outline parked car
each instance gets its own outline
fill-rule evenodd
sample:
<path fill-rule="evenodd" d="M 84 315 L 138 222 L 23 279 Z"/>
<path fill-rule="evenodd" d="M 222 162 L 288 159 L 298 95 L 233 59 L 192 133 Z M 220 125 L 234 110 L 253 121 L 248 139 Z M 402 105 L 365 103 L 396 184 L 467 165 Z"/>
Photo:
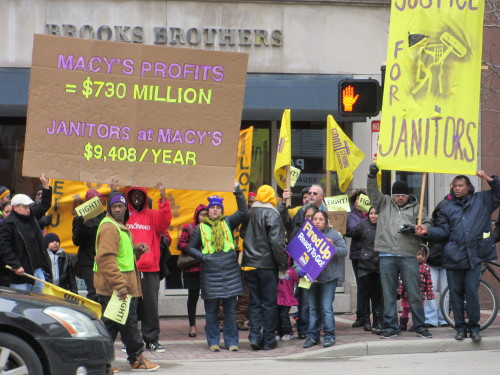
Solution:
<path fill-rule="evenodd" d="M 4 287 L 0 287 L 0 375 L 13 373 L 18 374 L 43 375 L 70 375 L 111 374 L 111 363 L 114 359 L 114 351 L 112 339 L 101 321 L 88 309 L 56 297 L 22 291 Z"/>

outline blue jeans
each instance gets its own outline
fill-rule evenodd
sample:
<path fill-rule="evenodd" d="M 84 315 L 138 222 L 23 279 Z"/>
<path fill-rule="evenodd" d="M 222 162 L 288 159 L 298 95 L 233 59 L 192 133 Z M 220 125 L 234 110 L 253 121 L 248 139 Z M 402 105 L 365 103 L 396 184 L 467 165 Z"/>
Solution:
<path fill-rule="evenodd" d="M 250 294 L 249 317 L 249 341 L 265 346 L 269 346 L 273 345 L 275 341 L 277 320 L 278 314 L 277 299 L 278 269 L 255 269 L 257 270 L 245 271 L 244 274 L 245 280 Z"/>
<path fill-rule="evenodd" d="M 431 277 L 433 285 L 433 289 L 436 299 L 432 300 L 427 300 L 424 305 L 425 319 L 426 324 L 428 324 L 436 326 L 440 326 L 447 323 L 443 316 L 439 307 L 439 303 L 437 298 L 438 294 L 441 295 L 444 290 L 447 286 L 447 282 L 446 271 L 444 268 L 431 266 L 430 265 Z"/>
<path fill-rule="evenodd" d="M 335 296 L 335 292 L 337 284 L 337 279 L 322 283 L 313 283 L 308 293 L 309 301 L 310 322 L 309 327 L 308 338 L 315 340 L 319 339 L 321 327 L 323 326 L 325 339 L 335 338 L 335 321 L 333 309 L 333 303 Z"/>
<path fill-rule="evenodd" d="M 21 284 L 16 284 L 10 283 L 10 287 L 14 289 L 18 289 L 36 293 L 43 293 L 44 283 L 35 280 L 34 284 L 27 283 Z M 40 268 L 34 270 L 33 276 L 45 281 L 45 276 L 43 270 Z"/>
<path fill-rule="evenodd" d="M 450 288 L 450 302 L 455 322 L 455 328 L 457 332 L 464 332 L 468 331 L 472 333 L 479 333 L 480 329 L 479 321 L 480 317 L 480 308 L 478 291 L 481 272 L 481 266 L 478 265 L 472 269 L 446 269 L 449 288 Z M 467 311 L 468 321 L 466 324 L 464 315 Z"/>
<path fill-rule="evenodd" d="M 398 329 L 397 314 L 397 303 L 396 299 L 398 283 L 398 277 L 400 274 L 410 304 L 415 331 L 419 332 L 426 329 L 425 322 L 425 317 L 422 299 L 420 292 L 420 280 L 419 265 L 415 256 L 380 256 L 380 275 L 383 297 L 383 317 L 384 329 L 391 331 L 392 333 L 396 333 Z"/>
<path fill-rule="evenodd" d="M 214 299 L 205 299 L 204 301 L 206 318 L 206 325 L 205 330 L 207 342 L 209 346 L 215 345 L 219 345 L 220 341 L 220 333 L 218 315 L 219 304 L 222 304 L 224 314 L 223 323 L 223 332 L 224 344 L 226 348 L 234 345 L 238 346 L 239 336 L 236 321 L 236 306 L 237 296 L 233 296 L 228 298 Z"/>

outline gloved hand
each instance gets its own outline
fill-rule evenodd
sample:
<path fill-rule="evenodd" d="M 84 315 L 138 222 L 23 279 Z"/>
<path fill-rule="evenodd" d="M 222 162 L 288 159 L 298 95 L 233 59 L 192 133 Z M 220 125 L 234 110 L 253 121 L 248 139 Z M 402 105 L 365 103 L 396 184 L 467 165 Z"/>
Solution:
<path fill-rule="evenodd" d="M 52 219 L 52 215 L 44 215 L 38 222 L 39 226 L 42 228 L 51 224 Z"/>
<path fill-rule="evenodd" d="M 398 231 L 398 233 L 405 234 L 414 234 L 415 232 L 415 228 L 413 225 L 409 224 L 403 224 Z"/>
<path fill-rule="evenodd" d="M 371 163 L 369 167 L 369 172 L 368 177 L 373 178 L 375 178 L 379 170 L 378 166 L 374 163 Z"/>
<path fill-rule="evenodd" d="M 84 223 L 84 218 L 81 216 L 75 216 L 75 219 L 74 220 L 76 225 L 83 225 Z"/>
<path fill-rule="evenodd" d="M 301 269 L 298 273 L 299 278 L 303 278 L 306 274 L 306 272 L 302 270 Z"/>

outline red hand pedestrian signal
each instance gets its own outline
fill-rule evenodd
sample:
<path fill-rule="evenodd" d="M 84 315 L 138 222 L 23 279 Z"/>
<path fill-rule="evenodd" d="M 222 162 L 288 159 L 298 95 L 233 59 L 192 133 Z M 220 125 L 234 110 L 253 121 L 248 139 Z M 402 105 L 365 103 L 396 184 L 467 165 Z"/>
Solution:
<path fill-rule="evenodd" d="M 339 111 L 342 116 L 356 116 L 360 117 L 365 116 L 372 117 L 378 115 L 380 108 L 380 87 L 378 81 L 373 79 L 346 79 L 339 82 L 339 89 L 338 93 L 339 97 Z"/>

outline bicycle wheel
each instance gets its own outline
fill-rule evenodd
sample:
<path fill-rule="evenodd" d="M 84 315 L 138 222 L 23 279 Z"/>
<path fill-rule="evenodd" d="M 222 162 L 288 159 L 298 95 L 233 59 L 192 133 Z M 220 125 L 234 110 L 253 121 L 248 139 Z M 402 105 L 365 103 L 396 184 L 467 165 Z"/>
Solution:
<path fill-rule="evenodd" d="M 480 279 L 479 288 L 480 310 L 480 318 L 479 322 L 481 331 L 491 325 L 497 316 L 498 310 L 499 308 L 497 295 L 492 287 L 486 282 Z M 441 295 L 440 306 L 441 312 L 444 318 L 451 327 L 455 329 L 455 324 L 453 314 L 450 303 L 449 289 L 447 286 Z"/>

